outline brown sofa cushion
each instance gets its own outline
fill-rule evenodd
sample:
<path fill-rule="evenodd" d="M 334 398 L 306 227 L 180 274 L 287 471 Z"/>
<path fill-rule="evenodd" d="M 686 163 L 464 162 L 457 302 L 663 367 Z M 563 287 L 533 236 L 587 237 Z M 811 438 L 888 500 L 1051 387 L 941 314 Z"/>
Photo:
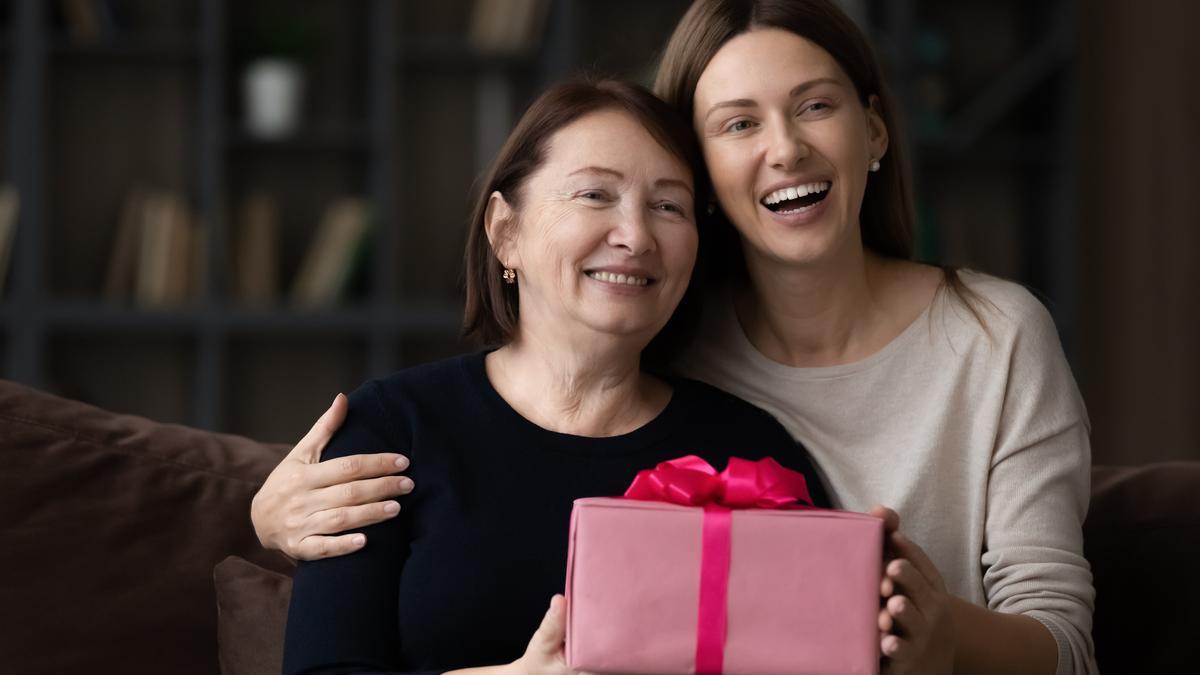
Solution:
<path fill-rule="evenodd" d="M 217 671 L 215 595 L 211 578 L 214 564 L 234 553 L 268 568 L 287 573 L 291 566 L 282 557 L 260 549 L 248 519 L 250 499 L 286 448 L 111 413 L 0 380 L 0 579 L 0 607 L 5 614 L 0 640 L 3 671 L 28 674 L 74 672 L 165 673 L 213 673 Z"/>
<path fill-rule="evenodd" d="M 289 576 L 268 570 L 236 556 L 230 556 L 216 566 L 214 573 L 218 613 L 219 661 L 223 675 L 275 675 L 281 672 L 283 643 L 292 582 Z"/>
<path fill-rule="evenodd" d="M 1200 559 L 1200 462 L 1175 462 L 1136 467 L 1097 467 L 1093 469 L 1092 502 L 1084 529 L 1085 554 L 1092 566 L 1097 594 L 1093 634 L 1101 673 L 1165 673 L 1194 672 L 1196 659 L 1188 650 L 1200 634 L 1200 587 L 1192 566 Z"/>

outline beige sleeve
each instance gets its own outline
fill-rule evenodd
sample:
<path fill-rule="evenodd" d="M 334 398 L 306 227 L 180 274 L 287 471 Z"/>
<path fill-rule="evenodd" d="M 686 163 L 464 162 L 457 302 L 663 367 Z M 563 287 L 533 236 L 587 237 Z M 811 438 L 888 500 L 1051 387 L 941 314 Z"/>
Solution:
<path fill-rule="evenodd" d="M 1064 356 L 1053 321 L 1042 305 L 1030 295 L 1011 319 L 1018 322 L 1009 352 L 1007 390 L 989 476 L 984 548 L 982 556 L 984 590 L 990 610 L 1023 614 L 1043 622 L 1058 643 L 1058 675 L 1090 675 L 1097 672 L 1091 633 L 1095 594 L 1090 567 L 1083 555 L 1082 527 L 1090 493 L 1090 461 L 1089 424 L 1081 397 Z"/>

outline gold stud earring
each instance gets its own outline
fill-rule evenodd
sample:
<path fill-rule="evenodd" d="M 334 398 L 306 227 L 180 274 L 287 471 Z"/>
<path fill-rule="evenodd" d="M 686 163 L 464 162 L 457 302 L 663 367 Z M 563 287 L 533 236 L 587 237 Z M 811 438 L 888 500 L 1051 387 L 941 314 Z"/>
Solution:
<path fill-rule="evenodd" d="M 505 268 L 502 277 L 507 284 L 515 284 L 516 282 L 517 275 L 515 270 L 509 268 Z"/>

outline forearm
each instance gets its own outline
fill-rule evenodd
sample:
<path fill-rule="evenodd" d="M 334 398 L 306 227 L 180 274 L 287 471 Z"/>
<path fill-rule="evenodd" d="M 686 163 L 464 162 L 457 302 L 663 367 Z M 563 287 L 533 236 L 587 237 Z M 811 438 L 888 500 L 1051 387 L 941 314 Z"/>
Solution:
<path fill-rule="evenodd" d="M 1026 616 L 993 611 L 958 598 L 951 598 L 950 608 L 954 626 L 956 643 L 954 661 L 955 675 L 1054 675 L 1057 668 L 1058 650 L 1054 637 L 1040 621 Z"/>

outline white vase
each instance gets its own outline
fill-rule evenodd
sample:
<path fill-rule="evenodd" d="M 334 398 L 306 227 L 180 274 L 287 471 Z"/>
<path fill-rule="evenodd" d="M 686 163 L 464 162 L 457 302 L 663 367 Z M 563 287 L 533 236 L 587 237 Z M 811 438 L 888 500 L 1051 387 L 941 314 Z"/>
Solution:
<path fill-rule="evenodd" d="M 304 73 L 298 64 L 292 61 L 276 58 L 263 58 L 250 63 L 244 71 L 242 81 L 246 130 L 253 137 L 263 139 L 278 139 L 291 134 L 299 127 L 304 85 Z"/>

